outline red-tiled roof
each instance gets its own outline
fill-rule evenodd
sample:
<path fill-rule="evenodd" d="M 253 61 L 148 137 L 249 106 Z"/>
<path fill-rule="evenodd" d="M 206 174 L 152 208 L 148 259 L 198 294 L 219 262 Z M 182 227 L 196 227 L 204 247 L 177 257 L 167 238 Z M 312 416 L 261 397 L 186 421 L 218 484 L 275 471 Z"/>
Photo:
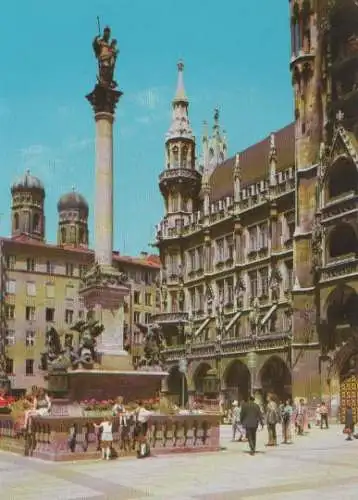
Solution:
<path fill-rule="evenodd" d="M 44 242 L 24 235 L 20 235 L 13 238 L 1 237 L 0 241 L 10 245 L 13 244 L 18 244 L 26 246 L 36 247 L 51 251 L 61 251 L 69 253 L 83 254 L 89 258 L 93 257 L 94 251 L 91 249 L 85 247 L 61 246 Z M 118 262 L 122 262 L 124 264 L 129 264 L 151 268 L 158 269 L 160 268 L 160 263 L 159 256 L 150 254 L 144 257 L 121 256 L 119 252 L 115 251 L 113 254 L 113 259 Z"/>
<path fill-rule="evenodd" d="M 242 175 L 241 186 L 243 187 L 267 178 L 269 174 L 269 159 L 270 137 L 268 135 L 265 139 L 251 146 L 240 153 L 240 164 Z M 233 171 L 236 157 L 232 157 L 216 167 L 210 178 L 211 192 L 211 198 L 213 202 L 228 196 L 233 196 Z M 294 123 L 293 123 L 279 130 L 275 134 L 275 143 L 277 151 L 277 171 L 281 171 L 295 165 L 295 142 Z"/>

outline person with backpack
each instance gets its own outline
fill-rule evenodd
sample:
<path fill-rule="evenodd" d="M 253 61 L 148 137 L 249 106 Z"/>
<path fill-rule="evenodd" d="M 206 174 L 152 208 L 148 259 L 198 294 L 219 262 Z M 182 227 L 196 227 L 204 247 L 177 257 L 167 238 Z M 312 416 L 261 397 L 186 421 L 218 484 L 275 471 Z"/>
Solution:
<path fill-rule="evenodd" d="M 289 399 L 287 399 L 285 403 L 281 405 L 281 410 L 282 432 L 282 440 L 283 438 L 282 444 L 290 444 L 292 441 L 291 423 L 292 423 L 293 408 Z"/>

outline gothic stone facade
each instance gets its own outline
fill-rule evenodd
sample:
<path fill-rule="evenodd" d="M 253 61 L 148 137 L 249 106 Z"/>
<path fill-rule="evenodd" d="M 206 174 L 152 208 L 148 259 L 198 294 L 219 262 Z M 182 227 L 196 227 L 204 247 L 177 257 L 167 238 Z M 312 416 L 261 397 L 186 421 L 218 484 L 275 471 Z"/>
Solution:
<path fill-rule="evenodd" d="M 163 327 L 167 342 L 167 360 L 170 371 L 167 390 L 178 394 L 181 380 L 178 368 L 180 358 L 186 358 L 188 364 L 185 380 L 188 392 L 215 397 L 242 397 L 254 388 L 262 393 L 273 392 L 282 398 L 288 395 L 329 399 L 346 398 L 347 380 L 356 384 L 355 374 L 358 276 L 357 248 L 358 130 L 358 6 L 353 0 L 307 2 L 299 0 L 290 2 L 290 25 L 292 36 L 292 53 L 290 62 L 294 99 L 294 122 L 231 158 L 227 158 L 226 142 L 220 129 L 217 111 L 211 137 L 204 133 L 202 148 L 203 166 L 195 165 L 195 141 L 188 119 L 188 103 L 183 84 L 183 64 L 179 65 L 178 89 L 173 102 L 173 119 L 166 141 L 166 167 L 160 176 L 159 186 L 165 202 L 165 215 L 158 227 L 157 240 L 162 265 L 161 284 L 162 313 L 155 318 Z"/>

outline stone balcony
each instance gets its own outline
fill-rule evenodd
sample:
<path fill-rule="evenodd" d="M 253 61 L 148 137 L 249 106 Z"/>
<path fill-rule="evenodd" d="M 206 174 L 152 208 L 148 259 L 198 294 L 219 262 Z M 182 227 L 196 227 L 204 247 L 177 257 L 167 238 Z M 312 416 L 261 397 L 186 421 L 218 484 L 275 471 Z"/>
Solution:
<path fill-rule="evenodd" d="M 348 193 L 328 201 L 322 209 L 322 222 L 330 223 L 334 221 L 341 216 L 356 212 L 358 208 L 358 197 L 354 191 Z"/>
<path fill-rule="evenodd" d="M 354 254 L 350 254 L 342 259 L 338 259 L 334 261 L 330 262 L 322 268 L 321 277 L 321 281 L 325 282 L 339 278 L 343 276 L 356 276 L 358 273 L 358 260 Z"/>
<path fill-rule="evenodd" d="M 194 169 L 182 168 L 170 168 L 163 171 L 159 176 L 159 186 L 162 193 L 166 193 L 167 189 L 173 182 L 177 183 L 179 178 L 182 182 L 195 183 L 200 190 L 201 180 L 201 173 Z"/>
<path fill-rule="evenodd" d="M 168 313 L 161 312 L 163 313 L 159 313 L 152 316 L 153 321 L 160 324 L 169 324 L 184 323 L 188 321 L 188 316 L 189 316 L 187 312 L 166 312 Z"/>

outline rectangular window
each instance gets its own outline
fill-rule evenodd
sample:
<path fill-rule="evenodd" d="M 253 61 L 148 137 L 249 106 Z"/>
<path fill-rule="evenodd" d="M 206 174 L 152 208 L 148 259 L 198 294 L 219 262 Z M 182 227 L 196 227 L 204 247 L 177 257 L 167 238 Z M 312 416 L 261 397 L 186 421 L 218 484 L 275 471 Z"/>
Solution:
<path fill-rule="evenodd" d="M 16 256 L 12 255 L 8 255 L 7 257 L 6 255 L 6 268 L 9 270 L 15 270 L 16 264 Z"/>
<path fill-rule="evenodd" d="M 232 236 L 228 236 L 226 240 L 227 245 L 226 258 L 229 260 L 233 260 L 234 258 L 234 241 Z"/>
<path fill-rule="evenodd" d="M 15 330 L 9 329 L 7 329 L 5 333 L 5 345 L 9 346 L 14 345 L 15 345 Z"/>
<path fill-rule="evenodd" d="M 5 304 L 5 317 L 7 320 L 11 320 L 15 319 L 15 305 Z"/>
<path fill-rule="evenodd" d="M 13 375 L 14 373 L 14 360 L 10 358 L 6 358 L 6 374 L 9 375 Z"/>
<path fill-rule="evenodd" d="M 235 303 L 234 302 L 234 292 L 233 279 L 231 278 L 226 281 L 226 303 L 231 304 Z"/>
<path fill-rule="evenodd" d="M 71 263 L 66 263 L 66 275 L 72 277 L 74 273 L 74 265 Z"/>
<path fill-rule="evenodd" d="M 74 299 L 75 295 L 75 290 L 74 286 L 70 285 L 67 285 L 65 291 L 65 295 L 66 299 Z"/>
<path fill-rule="evenodd" d="M 220 303 L 223 303 L 225 298 L 224 294 L 225 294 L 224 284 L 224 280 L 221 280 L 216 282 L 217 292 L 217 296 L 219 300 Z"/>
<path fill-rule="evenodd" d="M 27 347 L 31 347 L 34 346 L 35 342 L 35 331 L 31 330 L 27 330 L 26 333 L 26 341 L 25 339 L 26 345 Z"/>
<path fill-rule="evenodd" d="M 26 359 L 25 364 L 25 372 L 27 376 L 35 375 L 34 374 L 34 360 L 32 359 Z"/>
<path fill-rule="evenodd" d="M 78 313 L 78 319 L 80 320 L 84 319 L 85 315 L 85 314 L 84 310 L 79 310 Z"/>
<path fill-rule="evenodd" d="M 268 246 L 268 227 L 266 223 L 259 226 L 259 235 L 260 239 L 259 244 L 260 249 L 266 249 Z"/>
<path fill-rule="evenodd" d="M 35 297 L 36 295 L 36 284 L 33 282 L 27 282 L 26 285 L 26 290 L 27 296 L 31 297 Z"/>
<path fill-rule="evenodd" d="M 25 311 L 25 316 L 27 321 L 34 321 L 36 317 L 36 311 L 35 307 L 31 306 L 26 306 Z"/>
<path fill-rule="evenodd" d="M 147 270 L 144 274 L 144 280 L 146 285 L 151 285 L 153 282 L 153 277 L 151 272 L 147 272 Z"/>
<path fill-rule="evenodd" d="M 138 291 L 134 291 L 134 304 L 139 305 L 140 303 L 140 292 Z"/>
<path fill-rule="evenodd" d="M 255 271 L 249 273 L 250 294 L 251 299 L 254 299 L 258 295 L 257 276 L 257 272 Z"/>
<path fill-rule="evenodd" d="M 30 272 L 34 272 L 35 270 L 35 259 L 31 258 L 27 258 L 27 262 L 26 260 L 27 266 L 27 271 Z"/>
<path fill-rule="evenodd" d="M 47 261 L 46 266 L 46 270 L 48 275 L 49 274 L 51 275 L 55 273 L 55 264 L 51 261 Z"/>
<path fill-rule="evenodd" d="M 196 260 L 195 251 L 194 249 L 189 251 L 189 263 L 190 267 L 189 271 L 195 271 L 196 269 Z"/>
<path fill-rule="evenodd" d="M 16 281 L 14 280 L 7 280 L 6 283 L 6 293 L 9 295 L 15 295 L 16 293 Z"/>
<path fill-rule="evenodd" d="M 257 227 L 253 227 L 249 229 L 249 251 L 257 251 L 258 244 L 257 237 Z"/>
<path fill-rule="evenodd" d="M 73 319 L 74 311 L 70 309 L 66 309 L 65 312 L 65 323 L 67 324 L 71 324 L 73 323 Z"/>
<path fill-rule="evenodd" d="M 45 316 L 46 322 L 53 322 L 55 317 L 55 309 L 53 308 L 46 308 L 45 312 Z"/>
<path fill-rule="evenodd" d="M 55 288 L 54 284 L 50 283 L 49 283 L 45 285 L 46 289 L 46 298 L 51 298 L 51 299 L 55 297 Z"/>
<path fill-rule="evenodd" d="M 217 240 L 216 241 L 216 262 L 223 262 L 224 258 L 224 239 L 222 238 Z"/>
<path fill-rule="evenodd" d="M 151 314 L 149 313 L 145 313 L 145 323 L 148 324 L 151 322 Z"/>
<path fill-rule="evenodd" d="M 150 307 L 152 304 L 152 294 L 150 293 L 145 293 L 145 305 Z"/>
<path fill-rule="evenodd" d="M 197 257 L 198 269 L 203 270 L 204 268 L 204 251 L 203 247 L 198 247 L 197 250 Z"/>
<path fill-rule="evenodd" d="M 197 288 L 198 306 L 198 307 L 200 311 L 204 311 L 204 290 L 202 286 L 201 286 Z"/>
<path fill-rule="evenodd" d="M 134 323 L 140 323 L 140 312 L 136 311 L 135 310 L 133 315 Z"/>
<path fill-rule="evenodd" d="M 261 290 L 261 294 L 264 296 L 268 296 L 268 269 L 266 268 L 264 268 L 259 271 L 260 277 Z"/>

